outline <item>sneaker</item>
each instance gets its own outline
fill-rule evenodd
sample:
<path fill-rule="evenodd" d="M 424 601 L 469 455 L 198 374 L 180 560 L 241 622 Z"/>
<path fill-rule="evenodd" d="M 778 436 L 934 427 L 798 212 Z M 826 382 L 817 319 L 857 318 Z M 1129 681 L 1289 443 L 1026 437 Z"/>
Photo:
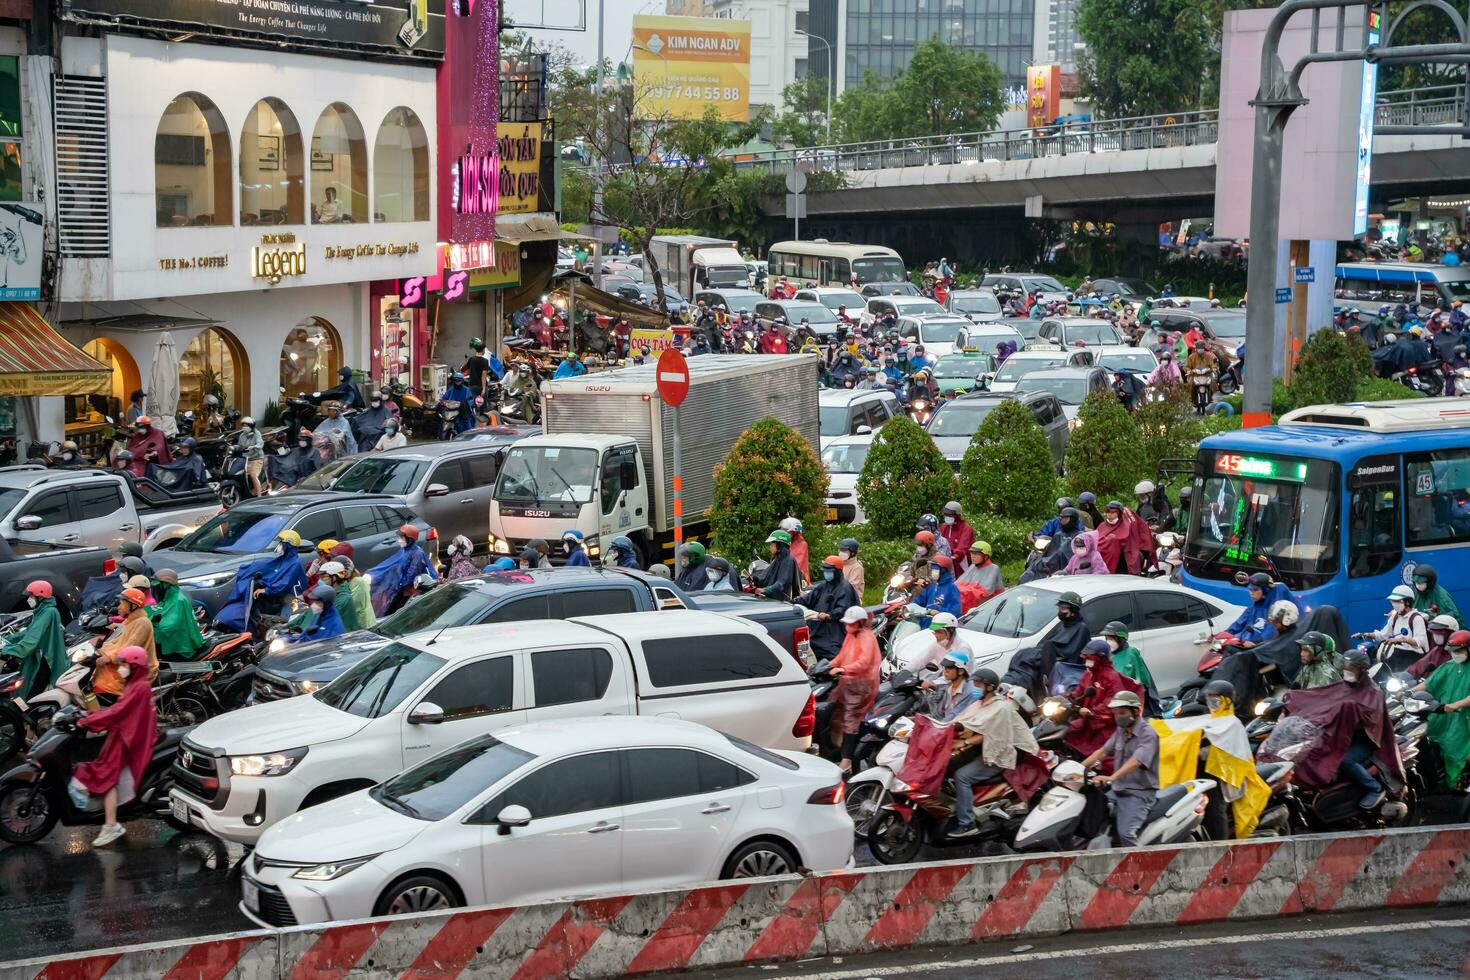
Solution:
<path fill-rule="evenodd" d="M 1385 799 L 1385 793 L 1381 790 L 1367 793 L 1360 801 L 1358 806 L 1365 810 L 1371 810 L 1375 808 Z"/>
<path fill-rule="evenodd" d="M 110 825 L 104 824 L 98 836 L 93 840 L 92 845 L 99 848 L 109 845 L 124 836 L 125 828 L 120 824 L 114 824 Z"/>
<path fill-rule="evenodd" d="M 979 835 L 980 831 L 977 825 L 972 824 L 970 825 L 957 825 L 949 832 L 948 837 L 959 839 L 974 837 Z"/>

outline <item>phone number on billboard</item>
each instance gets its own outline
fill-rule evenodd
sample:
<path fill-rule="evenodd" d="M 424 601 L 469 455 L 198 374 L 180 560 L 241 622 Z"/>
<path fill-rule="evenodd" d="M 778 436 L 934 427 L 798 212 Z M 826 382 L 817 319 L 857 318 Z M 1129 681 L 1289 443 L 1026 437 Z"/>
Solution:
<path fill-rule="evenodd" d="M 667 99 L 681 98 L 686 99 L 700 99 L 711 102 L 720 101 L 735 101 L 743 99 L 742 90 L 738 87 L 702 86 L 688 86 L 673 85 L 653 89 L 654 98 Z"/>

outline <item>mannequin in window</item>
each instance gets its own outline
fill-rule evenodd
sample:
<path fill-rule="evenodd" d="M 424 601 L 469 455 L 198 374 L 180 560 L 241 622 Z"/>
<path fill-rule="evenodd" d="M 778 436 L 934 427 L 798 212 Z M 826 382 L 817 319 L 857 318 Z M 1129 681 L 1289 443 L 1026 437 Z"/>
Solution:
<path fill-rule="evenodd" d="M 342 211 L 341 206 L 337 199 L 336 189 L 328 186 L 325 190 L 325 202 L 319 207 L 319 223 L 335 223 L 342 220 Z"/>

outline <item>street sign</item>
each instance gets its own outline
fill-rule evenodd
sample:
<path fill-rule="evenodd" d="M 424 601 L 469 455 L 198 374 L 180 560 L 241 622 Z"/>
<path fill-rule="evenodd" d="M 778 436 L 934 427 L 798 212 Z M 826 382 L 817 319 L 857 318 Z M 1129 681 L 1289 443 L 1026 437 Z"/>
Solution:
<path fill-rule="evenodd" d="M 677 407 L 683 403 L 689 391 L 689 373 L 686 359 L 681 352 L 673 348 L 668 348 L 660 355 L 657 364 L 657 389 L 663 401 L 668 405 Z"/>
<path fill-rule="evenodd" d="M 1275 289 L 1275 300 L 1276 304 L 1286 304 L 1291 302 L 1291 290 L 1288 286 Z"/>
<path fill-rule="evenodd" d="M 1313 283 L 1315 280 L 1315 268 L 1310 266 L 1296 267 L 1294 271 L 1294 281 L 1299 284 L 1308 283 Z"/>
<path fill-rule="evenodd" d="M 785 217 L 789 219 L 799 219 L 807 217 L 807 198 L 805 194 L 788 193 L 785 198 Z"/>
<path fill-rule="evenodd" d="M 792 170 L 786 174 L 785 181 L 786 189 L 793 194 L 800 194 L 805 190 L 807 183 L 807 177 L 805 173 L 798 170 Z"/>

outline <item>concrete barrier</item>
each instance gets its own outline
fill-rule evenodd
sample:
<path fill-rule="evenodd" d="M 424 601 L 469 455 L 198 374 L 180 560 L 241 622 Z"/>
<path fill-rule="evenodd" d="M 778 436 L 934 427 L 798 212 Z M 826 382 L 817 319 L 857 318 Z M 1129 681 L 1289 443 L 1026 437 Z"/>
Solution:
<path fill-rule="evenodd" d="M 325 980 L 329 978 L 606 978 L 1009 938 L 1391 907 L 1470 904 L 1470 828 L 1452 827 L 943 862 L 817 875 L 719 883 L 690 889 L 251 932 L 0 965 L 0 980 L 48 978 L 207 980 Z"/>

